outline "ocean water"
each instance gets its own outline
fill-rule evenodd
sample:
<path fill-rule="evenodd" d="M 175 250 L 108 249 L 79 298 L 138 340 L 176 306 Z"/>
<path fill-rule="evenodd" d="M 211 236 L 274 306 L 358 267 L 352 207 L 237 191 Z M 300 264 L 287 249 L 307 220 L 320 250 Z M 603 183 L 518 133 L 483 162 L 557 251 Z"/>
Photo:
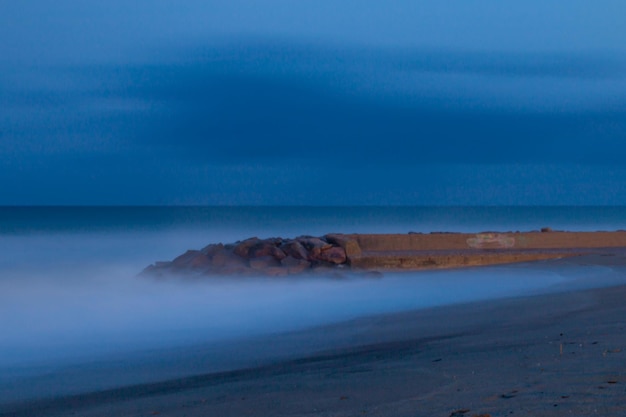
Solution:
<path fill-rule="evenodd" d="M 544 292 L 574 284 L 578 286 L 609 285 L 617 282 L 611 270 L 595 267 L 580 267 L 559 271 L 536 267 L 505 266 L 430 272 L 387 274 L 378 279 L 297 278 L 293 279 L 222 279 L 157 281 L 136 275 L 146 266 L 158 260 L 169 260 L 191 248 L 201 248 L 209 243 L 232 242 L 249 237 L 319 235 L 331 232 L 404 233 L 408 232 L 457 231 L 463 232 L 533 230 L 546 226 L 566 230 L 626 230 L 626 207 L 174 207 L 0 207 L 0 386 L 59 367 L 103 360 L 111 356 L 247 338 L 302 329 L 369 315 L 464 302 Z"/>

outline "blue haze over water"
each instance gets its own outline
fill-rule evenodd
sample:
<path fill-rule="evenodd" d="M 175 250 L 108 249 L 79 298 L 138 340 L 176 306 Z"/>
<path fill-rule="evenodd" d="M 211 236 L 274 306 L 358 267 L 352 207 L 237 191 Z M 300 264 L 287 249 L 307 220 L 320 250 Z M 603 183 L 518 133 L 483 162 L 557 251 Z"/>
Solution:
<path fill-rule="evenodd" d="M 516 265 L 458 270 L 387 274 L 379 279 L 350 278 L 343 280 L 319 278 L 259 279 L 224 279 L 156 281 L 136 275 L 147 265 L 159 260 L 170 260 L 188 249 L 198 249 L 210 243 L 231 242 L 249 237 L 320 235 L 331 232 L 394 233 L 444 231 L 464 232 L 534 230 L 547 226 L 557 230 L 626 230 L 626 208 L 622 207 L 0 207 L 0 376 L 0 386 L 16 376 L 36 373 L 38 369 L 91 361 L 113 355 L 237 339 L 307 328 L 369 315 L 493 298 L 521 295 L 579 286 L 598 286 L 620 283 L 603 268 L 577 266 L 559 272 L 538 266 L 522 268 Z"/>

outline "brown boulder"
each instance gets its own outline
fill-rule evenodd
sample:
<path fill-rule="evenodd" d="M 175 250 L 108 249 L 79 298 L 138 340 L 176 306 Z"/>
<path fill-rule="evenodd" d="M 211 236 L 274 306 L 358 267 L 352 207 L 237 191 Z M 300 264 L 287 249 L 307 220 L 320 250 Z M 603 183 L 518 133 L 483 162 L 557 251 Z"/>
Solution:
<path fill-rule="evenodd" d="M 285 240 L 279 237 L 271 237 L 273 238 L 269 238 L 262 240 L 265 242 L 266 242 L 275 246 L 280 246 L 283 242 Z"/>
<path fill-rule="evenodd" d="M 332 248 L 333 246 L 327 242 L 319 238 L 306 236 L 302 236 L 295 239 L 302 244 L 308 253 L 307 259 L 313 261 L 318 259 L 322 251 L 328 249 Z"/>
<path fill-rule="evenodd" d="M 288 256 L 281 261 L 281 265 L 286 269 L 287 269 L 290 274 L 295 274 L 300 273 L 305 271 L 305 270 L 310 268 L 311 264 L 310 262 L 304 259 L 298 259 L 292 256 Z"/>
<path fill-rule="evenodd" d="M 342 264 L 346 263 L 347 259 L 346 252 L 343 248 L 339 247 L 331 247 L 331 248 L 323 250 L 316 256 L 316 260 L 322 261 L 335 264 Z"/>
<path fill-rule="evenodd" d="M 209 268 L 211 265 L 211 261 L 207 256 L 203 254 L 199 254 L 199 255 L 192 259 L 190 263 L 189 262 L 189 267 L 195 269 Z"/>
<path fill-rule="evenodd" d="M 219 268 L 230 266 L 246 266 L 244 259 L 225 249 L 224 249 L 212 255 L 211 262 L 211 266 Z"/>
<path fill-rule="evenodd" d="M 256 245 L 262 242 L 259 238 L 253 237 L 237 243 L 233 249 L 233 253 L 243 258 L 248 258 L 250 249 Z"/>
<path fill-rule="evenodd" d="M 324 237 L 327 241 L 335 246 L 339 246 L 345 250 L 347 258 L 358 257 L 362 255 L 361 249 L 356 239 L 347 237 L 346 235 L 340 234 L 329 234 Z"/>
<path fill-rule="evenodd" d="M 271 241 L 264 240 L 251 247 L 248 252 L 248 258 L 255 258 L 267 256 L 270 256 L 278 260 L 285 258 L 287 256 L 281 249 L 277 247 L 275 242 Z"/>
<path fill-rule="evenodd" d="M 207 246 L 200 250 L 200 252 L 207 256 L 207 257 L 212 258 L 216 253 L 221 251 L 224 249 L 224 245 L 220 243 L 216 244 L 211 244 Z"/>
<path fill-rule="evenodd" d="M 260 257 L 250 259 L 249 262 L 250 267 L 257 270 L 261 269 L 268 269 L 266 268 L 281 266 L 278 260 L 271 256 L 262 256 Z"/>
<path fill-rule="evenodd" d="M 294 240 L 290 240 L 282 244 L 280 248 L 287 256 L 290 256 L 296 259 L 308 259 L 308 253 L 304 246 L 298 241 Z"/>
<path fill-rule="evenodd" d="M 333 246 L 325 241 L 321 239 L 316 237 L 306 236 L 301 236 L 295 239 L 302 244 L 306 250 L 310 251 L 316 248 L 323 249 L 327 249 Z"/>

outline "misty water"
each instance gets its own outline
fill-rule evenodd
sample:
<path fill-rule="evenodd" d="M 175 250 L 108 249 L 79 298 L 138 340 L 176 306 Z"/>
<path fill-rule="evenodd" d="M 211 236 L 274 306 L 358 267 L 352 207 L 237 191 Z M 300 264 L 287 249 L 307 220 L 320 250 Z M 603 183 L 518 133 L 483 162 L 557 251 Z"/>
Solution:
<path fill-rule="evenodd" d="M 621 282 L 608 268 L 574 266 L 558 270 L 537 266 L 523 268 L 517 265 L 430 272 L 386 274 L 381 278 L 348 277 L 342 280 L 324 277 L 271 279 L 230 277 L 198 280 L 156 280 L 137 276 L 144 267 L 158 260 L 169 260 L 191 248 L 200 248 L 209 243 L 234 241 L 250 237 L 321 235 L 330 232 L 422 232 L 439 231 L 532 230 L 548 225 L 556 229 L 581 230 L 614 230 L 626 227 L 626 217 L 622 208 L 211 208 L 0 208 L 0 386 L 71 366 L 146 352 L 253 338 L 343 321 L 363 316 L 502 297 L 530 294 L 577 287 L 608 285 Z M 126 383 L 122 380 L 110 380 L 94 388 Z M 166 377 L 177 376 L 171 369 Z M 181 376 L 191 371 L 180 369 Z M 236 360 L 224 367 L 238 365 Z M 160 379 L 154 373 L 148 379 Z M 130 382 L 142 382 L 141 376 Z"/>

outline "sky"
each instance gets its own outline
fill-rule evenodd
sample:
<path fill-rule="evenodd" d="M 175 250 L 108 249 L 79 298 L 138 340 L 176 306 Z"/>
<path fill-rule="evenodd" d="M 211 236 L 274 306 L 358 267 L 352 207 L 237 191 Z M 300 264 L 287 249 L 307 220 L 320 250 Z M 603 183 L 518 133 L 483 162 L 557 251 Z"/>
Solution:
<path fill-rule="evenodd" d="M 227 1 L 113 0 L 0 2 L 0 205 L 626 205 L 626 27 L 623 23 L 626 6 L 621 0 L 505 2 L 499 0 L 431 1 L 231 0 Z"/>

